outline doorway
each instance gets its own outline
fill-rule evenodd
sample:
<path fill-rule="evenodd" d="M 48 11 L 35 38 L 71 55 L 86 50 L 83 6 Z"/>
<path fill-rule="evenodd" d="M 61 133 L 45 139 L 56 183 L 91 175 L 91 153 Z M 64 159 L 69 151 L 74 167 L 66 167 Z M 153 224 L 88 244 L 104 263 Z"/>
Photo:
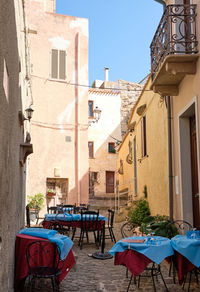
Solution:
<path fill-rule="evenodd" d="M 198 138 L 196 129 L 197 121 L 195 101 L 179 118 L 180 142 L 180 155 L 181 177 L 182 201 L 182 209 L 183 219 L 193 224 L 195 228 L 200 228 L 200 211 L 199 188 L 199 176 L 198 153 L 197 142 Z"/>
<path fill-rule="evenodd" d="M 114 193 L 114 186 L 115 172 L 111 171 L 106 171 L 106 193 Z"/>

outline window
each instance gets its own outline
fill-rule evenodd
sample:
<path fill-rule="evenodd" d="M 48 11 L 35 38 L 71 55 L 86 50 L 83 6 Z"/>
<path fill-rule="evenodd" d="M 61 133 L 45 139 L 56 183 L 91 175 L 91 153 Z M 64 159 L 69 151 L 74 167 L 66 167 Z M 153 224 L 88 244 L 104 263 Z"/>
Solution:
<path fill-rule="evenodd" d="M 88 117 L 93 118 L 93 101 L 88 101 Z"/>
<path fill-rule="evenodd" d="M 93 158 L 94 156 L 94 143 L 90 141 L 89 143 L 88 141 L 89 158 Z"/>
<path fill-rule="evenodd" d="M 51 54 L 51 78 L 55 79 L 66 80 L 66 51 L 62 50 L 60 50 L 52 49 Z"/>
<path fill-rule="evenodd" d="M 142 146 L 142 157 L 146 156 L 147 154 L 146 138 L 146 117 L 145 115 L 142 119 L 141 126 L 141 134 L 142 142 L 141 140 Z"/>
<path fill-rule="evenodd" d="M 109 142 L 108 145 L 108 152 L 111 153 L 116 153 L 115 147 L 115 143 L 113 142 Z"/>

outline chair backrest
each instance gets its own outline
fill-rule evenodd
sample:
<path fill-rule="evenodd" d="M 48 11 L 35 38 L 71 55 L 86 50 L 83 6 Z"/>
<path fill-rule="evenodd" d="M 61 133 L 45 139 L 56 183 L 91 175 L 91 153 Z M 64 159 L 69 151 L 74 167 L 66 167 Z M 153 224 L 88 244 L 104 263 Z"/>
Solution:
<path fill-rule="evenodd" d="M 172 221 L 171 224 L 175 226 L 177 229 L 179 234 L 186 234 L 187 231 L 191 231 L 193 228 L 193 226 L 188 222 L 184 220 L 174 220 L 176 221 Z"/>
<path fill-rule="evenodd" d="M 34 274 L 41 274 L 45 277 L 43 274 L 46 268 L 53 268 L 56 273 L 58 270 L 58 266 L 60 262 L 60 250 L 58 246 L 56 244 L 49 241 L 41 240 L 36 241 L 32 242 L 27 246 L 26 251 L 26 258 L 29 271 L 29 274 L 33 273 L 34 270 Z"/>
<path fill-rule="evenodd" d="M 26 226 L 29 227 L 30 227 L 30 210 L 28 205 L 26 205 Z"/>
<path fill-rule="evenodd" d="M 114 210 L 108 209 L 108 226 L 112 228 L 113 227 L 114 219 L 114 213 L 116 212 L 112 211 Z"/>
<path fill-rule="evenodd" d="M 81 229 L 89 231 L 94 231 L 98 229 L 99 212 L 99 209 L 96 213 L 96 211 L 88 211 L 90 210 L 85 211 L 81 210 Z"/>
<path fill-rule="evenodd" d="M 31 221 L 39 220 L 39 209 L 37 205 L 33 208 L 30 209 L 29 205 L 26 205 L 26 225 L 27 227 L 31 227 Z"/>
<path fill-rule="evenodd" d="M 51 206 L 53 207 L 47 207 L 48 214 L 57 214 L 58 212 L 58 208 L 55 206 Z"/>
<path fill-rule="evenodd" d="M 68 214 L 74 213 L 75 207 L 76 209 L 76 203 L 75 205 L 69 204 L 65 205 L 63 205 L 63 208 L 62 206 L 64 212 L 70 213 Z"/>
<path fill-rule="evenodd" d="M 81 209 L 83 211 L 87 211 L 88 210 L 88 206 L 80 206 L 83 205 L 85 204 L 79 204 L 81 205 L 74 208 L 74 212 L 77 213 L 81 213 Z"/>

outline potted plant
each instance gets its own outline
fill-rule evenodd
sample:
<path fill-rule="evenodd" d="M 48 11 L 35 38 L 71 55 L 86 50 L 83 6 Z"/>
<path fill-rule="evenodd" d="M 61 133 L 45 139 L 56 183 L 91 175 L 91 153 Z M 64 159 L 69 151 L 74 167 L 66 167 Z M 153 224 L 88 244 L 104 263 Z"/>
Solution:
<path fill-rule="evenodd" d="M 30 220 L 33 221 L 37 218 L 38 215 L 40 210 L 42 209 L 44 202 L 44 194 L 40 193 L 37 193 L 37 194 L 30 196 L 28 196 L 28 205 L 30 212 Z"/>
<path fill-rule="evenodd" d="M 55 196 L 56 195 L 56 191 L 53 189 L 48 189 L 47 191 L 47 195 L 50 196 Z"/>

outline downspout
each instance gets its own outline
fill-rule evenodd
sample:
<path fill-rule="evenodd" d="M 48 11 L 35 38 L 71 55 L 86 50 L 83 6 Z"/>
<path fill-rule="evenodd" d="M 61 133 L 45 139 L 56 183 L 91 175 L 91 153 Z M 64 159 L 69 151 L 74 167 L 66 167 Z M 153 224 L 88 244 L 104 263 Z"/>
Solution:
<path fill-rule="evenodd" d="M 76 200 L 76 204 L 79 205 L 80 203 L 80 184 L 79 186 L 80 178 L 80 155 L 79 151 L 80 149 L 79 124 L 79 90 L 78 86 L 79 82 L 79 52 L 80 40 L 79 33 L 77 33 L 75 39 L 75 67 L 76 75 L 75 98 L 75 180 Z"/>
<path fill-rule="evenodd" d="M 169 216 L 170 220 L 173 220 L 173 178 L 172 161 L 172 135 L 171 122 L 172 118 L 171 113 L 171 99 L 170 95 L 165 97 L 167 109 L 168 127 L 168 163 L 169 181 Z"/>
<path fill-rule="evenodd" d="M 172 220 L 173 220 L 173 179 L 172 160 L 172 138 L 171 119 L 172 119 L 171 112 L 171 98 L 170 96 L 166 96 L 165 98 L 167 109 L 168 128 L 168 164 L 169 182 L 169 219 Z M 166 6 L 166 4 L 164 0 L 153 0 L 163 5 L 163 9 L 165 10 Z"/>

